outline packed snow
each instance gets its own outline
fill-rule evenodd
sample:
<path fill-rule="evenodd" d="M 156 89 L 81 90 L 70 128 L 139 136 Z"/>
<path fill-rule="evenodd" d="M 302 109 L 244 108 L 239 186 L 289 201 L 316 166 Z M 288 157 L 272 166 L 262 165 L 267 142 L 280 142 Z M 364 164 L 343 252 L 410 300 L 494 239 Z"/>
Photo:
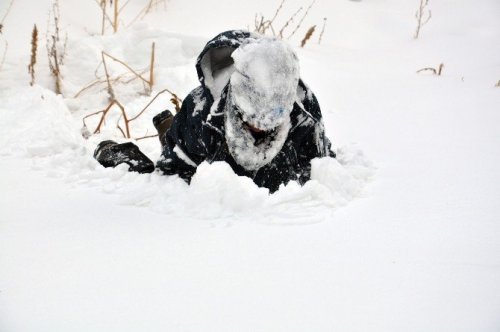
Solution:
<path fill-rule="evenodd" d="M 319 99 L 328 136 L 338 157 L 312 161 L 312 180 L 301 186 L 293 182 L 273 194 L 254 185 L 250 178 L 236 176 L 227 163 L 201 163 L 189 186 L 177 176 L 129 173 L 126 165 L 104 169 L 91 156 L 101 140 L 128 141 L 115 126 L 124 122 L 118 108 L 111 109 L 99 134 L 93 134 L 100 116 L 83 117 L 106 108 L 108 97 L 101 51 L 113 55 L 147 77 L 153 41 L 155 45 L 155 83 L 152 91 L 118 62 L 107 60 L 110 76 L 119 78 L 113 86 L 130 119 L 139 113 L 159 91 L 167 88 L 182 98 L 199 85 L 194 65 L 206 41 L 224 30 L 252 28 L 256 12 L 272 18 L 280 1 L 221 1 L 167 0 L 143 18 L 126 27 L 149 1 L 132 1 L 122 11 L 119 32 L 100 34 L 101 17 L 98 5 L 91 1 L 61 0 L 61 31 L 68 34 L 63 72 L 62 96 L 55 94 L 45 55 L 45 33 L 51 1 L 15 0 L 3 24 L 1 39 L 7 41 L 6 59 L 0 71 L 0 181 L 0 331 L 335 331 L 498 331 L 500 327 L 500 220 L 499 197 L 500 87 L 494 87 L 500 79 L 500 5 L 497 0 L 465 1 L 428 1 L 433 16 L 421 30 L 419 40 L 413 39 L 418 1 L 317 1 L 294 37 L 287 39 L 300 62 L 300 75 Z M 138 119 L 130 123 L 132 138 L 155 134 L 151 118 L 166 108 L 174 109 L 167 93 L 160 95 Z M 30 32 L 36 22 L 40 34 L 35 86 L 29 87 Z M 309 4 L 299 0 L 287 0 L 274 25 L 280 28 L 301 5 L 303 13 Z M 153 161 L 161 154 L 157 137 L 135 141 Z M 317 25 L 315 33 L 303 49 L 298 46 L 308 27 Z M 417 70 L 444 64 L 442 75 Z M 321 44 L 317 43 L 324 16 L 328 18 Z M 0 19 L 6 11 L 10 1 L 0 2 Z M 225 82 L 233 69 L 218 75 Z"/>

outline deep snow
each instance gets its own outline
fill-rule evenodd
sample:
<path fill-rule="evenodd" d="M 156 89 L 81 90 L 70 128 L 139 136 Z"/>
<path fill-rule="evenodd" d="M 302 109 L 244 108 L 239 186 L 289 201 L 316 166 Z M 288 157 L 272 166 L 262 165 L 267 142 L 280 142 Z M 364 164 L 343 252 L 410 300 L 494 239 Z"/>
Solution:
<path fill-rule="evenodd" d="M 225 164 L 202 165 L 190 188 L 179 178 L 132 174 L 123 169 L 101 169 L 89 155 L 99 140 L 115 136 L 118 111 L 112 114 L 103 133 L 85 141 L 80 134 L 82 117 L 104 106 L 106 91 L 91 90 L 75 100 L 74 94 L 93 79 L 101 49 L 128 61 L 136 68 L 147 68 L 151 41 L 157 41 L 157 91 L 166 86 L 183 96 L 197 85 L 194 62 L 205 41 L 221 31 L 251 25 L 255 11 L 272 17 L 277 3 L 219 0 L 216 11 L 211 1 L 169 1 L 166 13 L 160 10 L 128 30 L 104 37 L 87 35 L 100 30 L 95 4 L 61 0 L 64 28 L 69 32 L 68 51 L 64 69 L 64 100 L 46 89 L 52 87 L 44 67 L 43 52 L 39 53 L 38 87 L 28 88 L 29 35 L 32 23 L 45 25 L 49 1 L 17 0 L 5 23 L 3 37 L 9 41 L 8 57 L 0 76 L 0 161 L 2 197 L 0 204 L 0 331 L 135 331 L 139 330 L 220 331 L 249 330 L 270 331 L 498 331 L 500 324 L 500 223 L 499 195 L 500 89 L 493 86 L 499 79 L 500 4 L 495 0 L 429 2 L 434 16 L 422 30 L 420 40 L 413 40 L 415 1 L 318 1 L 303 26 L 318 24 L 328 15 L 328 26 L 321 46 L 314 41 L 298 50 L 302 76 L 317 95 L 324 113 L 327 132 L 339 154 L 338 161 L 324 159 L 313 163 L 313 180 L 302 188 L 293 184 L 270 196 L 245 178 L 237 178 Z M 131 114 L 138 111 L 149 101 L 140 83 L 116 88 Z M 150 133 L 151 117 L 170 103 L 165 95 L 132 128 L 134 138 Z M 434 66 L 444 63 L 443 77 L 414 73 L 422 67 Z M 138 142 L 153 160 L 159 153 L 155 138 Z M 288 0 L 286 10 L 292 12 L 305 3 Z M 142 7 L 138 2 L 127 7 L 131 17 Z M 8 3 L 0 3 L 0 15 Z M 113 63 L 112 71 L 123 70 Z M 301 36 L 292 40 L 296 46 Z"/>

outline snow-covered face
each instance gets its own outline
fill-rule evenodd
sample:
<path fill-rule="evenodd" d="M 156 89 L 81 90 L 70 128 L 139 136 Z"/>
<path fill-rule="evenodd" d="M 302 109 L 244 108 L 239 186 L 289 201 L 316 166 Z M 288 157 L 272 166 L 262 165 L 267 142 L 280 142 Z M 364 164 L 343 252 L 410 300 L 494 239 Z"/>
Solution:
<path fill-rule="evenodd" d="M 225 114 L 226 140 L 231 154 L 238 164 L 249 170 L 256 170 L 268 163 L 279 153 L 288 135 L 290 128 L 290 114 L 294 105 L 299 77 L 299 69 L 296 55 L 288 45 L 275 39 L 264 38 L 241 46 L 232 54 L 235 70 L 231 76 Z"/>
<path fill-rule="evenodd" d="M 230 78 L 231 94 L 235 104 L 241 109 L 243 120 L 260 129 L 269 130 L 281 124 L 288 116 L 295 102 L 299 76 L 299 69 L 297 56 L 288 44 L 278 40 L 269 38 L 264 38 L 242 45 L 232 53 L 235 69 Z"/>

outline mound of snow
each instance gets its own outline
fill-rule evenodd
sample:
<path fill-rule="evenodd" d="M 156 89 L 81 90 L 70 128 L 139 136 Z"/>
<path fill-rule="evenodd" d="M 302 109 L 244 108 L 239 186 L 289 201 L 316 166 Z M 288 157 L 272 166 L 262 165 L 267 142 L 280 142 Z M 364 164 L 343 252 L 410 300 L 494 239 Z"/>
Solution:
<path fill-rule="evenodd" d="M 270 195 L 267 189 L 257 187 L 250 178 L 237 176 L 227 164 L 222 162 L 200 164 L 190 186 L 177 176 L 164 176 L 159 173 L 141 174 L 128 172 L 127 165 L 105 169 L 92 158 L 93 149 L 102 137 L 98 134 L 85 141 L 80 134 L 81 123 L 73 117 L 60 96 L 40 87 L 24 89 L 5 98 L 3 116 L 0 123 L 0 152 L 4 155 L 13 155 L 32 159 L 34 168 L 44 171 L 49 176 L 61 178 L 76 186 L 86 185 L 93 187 L 99 187 L 102 191 L 116 195 L 118 203 L 125 205 L 145 206 L 157 212 L 182 217 L 189 216 L 210 219 L 231 218 L 277 224 L 296 224 L 318 222 L 328 217 L 334 209 L 344 205 L 358 195 L 373 173 L 373 168 L 361 152 L 351 147 L 338 150 L 338 159 L 327 158 L 312 160 L 312 180 L 302 187 L 293 182 L 281 187 L 277 193 Z"/>

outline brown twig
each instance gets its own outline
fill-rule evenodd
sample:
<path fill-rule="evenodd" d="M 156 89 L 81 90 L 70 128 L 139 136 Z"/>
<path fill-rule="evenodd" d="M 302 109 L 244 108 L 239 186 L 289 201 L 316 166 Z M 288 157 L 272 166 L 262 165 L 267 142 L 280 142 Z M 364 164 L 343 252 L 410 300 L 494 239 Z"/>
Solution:
<path fill-rule="evenodd" d="M 265 20 L 265 17 L 261 14 L 259 20 L 259 17 L 256 13 L 254 21 L 255 25 L 255 32 L 262 34 L 266 34 L 267 30 L 271 30 L 274 37 L 276 34 L 273 24 L 275 20 L 279 14 L 286 0 L 282 0 L 273 17 L 269 20 Z"/>
<path fill-rule="evenodd" d="M 145 78 L 135 70 L 128 65 L 128 64 L 121 60 L 113 56 L 106 52 L 102 51 L 102 60 L 104 63 L 104 55 L 114 61 L 119 63 L 129 70 L 135 76 L 146 84 L 148 85 L 146 89 L 148 94 L 152 92 L 154 81 L 154 72 L 155 50 L 155 44 L 153 41 L 152 50 L 150 61 L 149 80 Z M 105 65 L 106 76 L 109 76 Z"/>
<path fill-rule="evenodd" d="M 150 85 L 150 82 L 143 77 L 133 69 L 127 64 L 123 61 L 113 56 L 106 52 L 102 51 L 103 56 L 109 57 L 112 60 L 121 64 L 125 67 L 133 74 L 147 84 Z"/>
<path fill-rule="evenodd" d="M 137 20 L 142 19 L 150 12 L 153 6 L 157 6 L 160 2 L 163 2 L 165 7 L 163 8 L 166 8 L 166 4 L 165 0 L 155 0 L 157 1 L 150 0 L 146 6 L 142 9 L 139 12 L 132 20 L 127 26 L 128 27 L 129 27 L 134 24 Z"/>
<path fill-rule="evenodd" d="M 115 96 L 114 91 L 112 87 L 112 85 L 110 81 L 110 77 L 105 59 L 104 57 L 105 53 L 104 51 L 101 51 L 101 55 L 102 61 L 104 67 L 107 85 L 108 89 L 108 93 L 110 97 L 111 100 L 115 100 Z"/>
<path fill-rule="evenodd" d="M 74 98 L 78 98 L 82 93 L 91 88 L 97 85 L 107 83 L 107 79 L 102 79 L 98 78 L 98 79 L 93 81 L 89 83 L 78 91 L 73 97 Z M 112 83 L 115 83 L 121 80 L 126 74 L 121 74 L 114 78 L 110 79 L 111 84 Z M 125 81 L 125 83 L 129 83 L 131 81 Z M 134 75 L 133 80 L 137 78 Z"/>
<path fill-rule="evenodd" d="M 125 110 L 123 106 L 120 102 L 115 99 L 111 101 L 105 109 L 97 112 L 92 113 L 86 116 L 82 119 L 84 127 L 88 127 L 87 126 L 84 120 L 92 116 L 97 115 L 102 113 L 102 115 L 96 128 L 93 133 L 96 134 L 100 132 L 102 126 L 105 122 L 105 120 L 106 116 L 115 104 L 120 110 L 124 120 L 125 124 L 125 128 L 124 137 L 129 138 L 130 138 L 130 129 L 129 129 L 127 116 Z"/>
<path fill-rule="evenodd" d="M 445 64 L 441 63 L 438 68 L 438 70 L 437 75 L 440 76 L 441 76 L 442 71 L 444 67 L 444 65 Z"/>
<path fill-rule="evenodd" d="M 131 0 L 127 0 L 119 9 L 118 11 L 118 15 L 120 14 L 125 7 L 129 4 Z"/>
<path fill-rule="evenodd" d="M 141 137 L 135 138 L 136 142 L 137 141 L 150 138 L 156 137 L 160 136 L 157 134 L 153 134 L 155 135 L 148 135 Z"/>
<path fill-rule="evenodd" d="M 82 119 L 84 128 L 88 128 L 87 127 L 85 120 L 90 117 L 100 114 L 102 114 L 99 121 L 97 126 L 93 133 L 95 134 L 99 133 L 105 121 L 107 115 L 114 105 L 118 106 L 121 112 L 121 117 L 118 119 L 116 127 L 119 129 L 125 138 L 131 138 L 130 129 L 130 123 L 140 117 L 157 98 L 163 93 L 168 92 L 173 98 L 170 100 L 174 99 L 178 102 L 182 102 L 177 96 L 177 95 L 168 89 L 164 89 L 157 93 L 146 105 L 138 114 L 131 118 L 128 118 L 124 107 L 119 101 L 115 99 L 111 100 L 107 107 L 103 110 L 92 113 L 87 115 Z M 122 118 L 125 126 L 125 131 L 119 124 L 119 122 Z"/>
<path fill-rule="evenodd" d="M 417 18 L 417 25 L 416 30 L 414 35 L 414 39 L 418 39 L 420 32 L 421 28 L 427 23 L 428 23 L 431 18 L 432 14 L 430 10 L 427 11 L 427 16 L 428 17 L 424 18 L 425 14 L 425 8 L 427 7 L 429 0 L 420 0 L 419 9 L 416 11 L 415 16 L 416 20 Z"/>
<path fill-rule="evenodd" d="M 101 33 L 103 36 L 105 33 L 105 24 L 107 15 L 106 12 L 106 0 L 101 0 L 100 5 L 102 13 Z"/>
<path fill-rule="evenodd" d="M 286 28 L 293 22 L 296 16 L 301 10 L 302 12 L 303 7 L 301 7 L 288 19 L 280 30 L 278 34 L 278 38 L 283 39 L 283 33 Z"/>
<path fill-rule="evenodd" d="M 5 62 L 5 60 L 8 48 L 8 43 L 5 39 L 4 41 L 4 45 L 5 45 L 4 49 L 0 62 L 0 71 L 2 70 L 4 62 Z"/>
<path fill-rule="evenodd" d="M 272 24 L 276 18 L 281 10 L 286 0 L 282 0 L 282 1 L 279 6 L 275 13 L 275 14 L 271 20 L 270 21 Z"/>
<path fill-rule="evenodd" d="M 416 73 L 420 73 L 426 71 L 430 71 L 435 75 L 437 75 L 437 70 L 434 68 L 430 67 L 427 67 L 420 69 L 416 71 Z"/>
<path fill-rule="evenodd" d="M 432 67 L 427 67 L 417 70 L 416 73 L 420 73 L 426 71 L 431 71 L 434 75 L 441 76 L 443 68 L 444 68 L 444 64 L 442 62 L 438 67 L 437 69 Z"/>
<path fill-rule="evenodd" d="M 307 42 L 311 37 L 315 30 L 316 26 L 315 24 L 314 26 L 310 27 L 301 42 L 301 48 L 303 48 Z"/>
<path fill-rule="evenodd" d="M 118 30 L 118 4 L 119 0 L 114 0 L 114 4 L 113 27 L 113 31 L 115 34 Z"/>
<path fill-rule="evenodd" d="M 313 6 L 315 4 L 316 0 L 313 0 L 309 6 L 296 27 L 288 38 L 289 39 L 294 35 L 301 26 L 304 20 L 307 16 L 310 10 Z"/>
<path fill-rule="evenodd" d="M 500 80 L 496 83 L 495 87 L 500 87 Z"/>
<path fill-rule="evenodd" d="M 325 31 L 327 20 L 326 16 L 323 20 L 323 24 L 322 29 L 319 36 L 318 43 L 319 44 L 321 44 L 322 39 Z"/>
<path fill-rule="evenodd" d="M 34 67 L 36 63 L 37 46 L 38 42 L 38 31 L 36 25 L 34 25 L 34 27 L 32 31 L 31 46 L 31 52 L 30 63 L 28 66 L 28 71 L 31 77 L 30 86 L 33 86 L 35 82 L 35 69 Z"/>
<path fill-rule="evenodd" d="M 5 20 L 10 12 L 11 9 L 15 0 L 11 0 L 7 9 L 4 15 L 0 21 L 0 33 L 2 33 L 2 29 L 4 25 Z"/>
<path fill-rule="evenodd" d="M 167 92 L 172 96 L 177 99 L 179 98 L 173 93 L 173 92 L 168 89 L 163 89 L 155 95 L 137 115 L 128 120 L 130 122 L 135 120 L 142 115 L 153 102 L 162 94 L 166 92 Z"/>
<path fill-rule="evenodd" d="M 152 43 L 152 48 L 150 60 L 150 64 L 149 87 L 149 93 L 153 92 L 152 91 L 152 88 L 154 84 L 154 71 L 155 53 L 155 42 Z"/>
<path fill-rule="evenodd" d="M 51 74 L 54 78 L 55 82 L 55 91 L 57 94 L 61 94 L 62 80 L 60 71 L 60 67 L 63 62 L 66 50 L 67 37 L 63 47 L 62 53 L 58 53 L 58 46 L 60 42 L 60 34 L 59 23 L 60 19 L 59 8 L 59 4 L 58 0 L 54 0 L 52 7 L 52 10 L 49 14 L 49 22 L 47 25 L 47 41 L 46 45 L 49 62 L 49 67 Z M 54 31 L 49 33 L 50 25 L 51 13 L 53 17 L 53 23 Z"/>

